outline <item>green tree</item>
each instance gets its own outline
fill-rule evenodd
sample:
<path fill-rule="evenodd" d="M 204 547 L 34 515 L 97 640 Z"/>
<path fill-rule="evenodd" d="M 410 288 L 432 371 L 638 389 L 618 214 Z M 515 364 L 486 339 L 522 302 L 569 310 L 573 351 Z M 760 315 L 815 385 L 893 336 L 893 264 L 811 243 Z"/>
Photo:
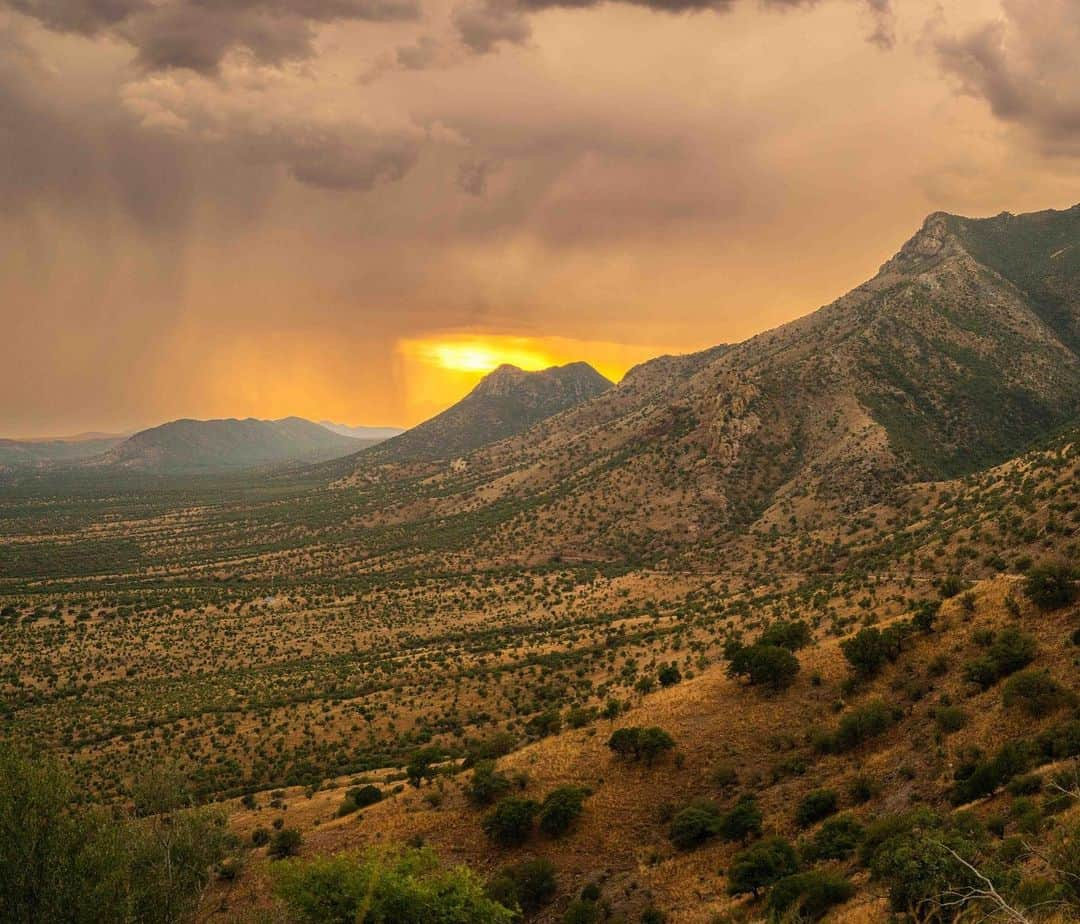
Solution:
<path fill-rule="evenodd" d="M 303 924 L 484 924 L 511 924 L 516 916 L 513 911 L 488 896 L 478 877 L 465 866 L 443 868 L 431 850 L 373 851 L 362 854 L 343 854 L 282 862 L 274 870 L 274 893 Z"/>
<path fill-rule="evenodd" d="M 784 647 L 757 644 L 734 650 L 728 669 L 729 675 L 735 677 L 746 677 L 751 685 L 762 686 L 774 691 L 781 691 L 791 686 L 800 668 L 798 658 Z"/>
<path fill-rule="evenodd" d="M 406 767 L 406 776 L 409 783 L 418 789 L 424 780 L 431 781 L 437 774 L 437 770 L 434 765 L 442 759 L 442 753 L 437 747 L 426 747 L 414 752 Z"/>
<path fill-rule="evenodd" d="M 1049 563 L 1034 568 L 1029 572 L 1025 581 L 1024 590 L 1029 599 L 1041 609 L 1049 611 L 1064 607 L 1075 601 L 1077 594 L 1077 570 L 1063 563 Z"/>

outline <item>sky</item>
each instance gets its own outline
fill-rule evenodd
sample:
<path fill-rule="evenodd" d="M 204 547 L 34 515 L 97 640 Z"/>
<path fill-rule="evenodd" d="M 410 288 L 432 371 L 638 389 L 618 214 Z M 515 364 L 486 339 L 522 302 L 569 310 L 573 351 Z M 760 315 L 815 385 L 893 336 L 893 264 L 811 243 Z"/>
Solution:
<path fill-rule="evenodd" d="M 584 359 L 613 379 L 647 357 L 737 341 L 813 310 L 869 277 L 934 210 L 977 216 L 1071 206 L 1080 201 L 1080 8 L 1076 0 L 293 0 L 0 0 L 0 436 L 32 436 L 128 430 L 179 417 L 303 416 L 356 424 L 413 425 L 451 403 L 500 361 L 532 368 Z"/>

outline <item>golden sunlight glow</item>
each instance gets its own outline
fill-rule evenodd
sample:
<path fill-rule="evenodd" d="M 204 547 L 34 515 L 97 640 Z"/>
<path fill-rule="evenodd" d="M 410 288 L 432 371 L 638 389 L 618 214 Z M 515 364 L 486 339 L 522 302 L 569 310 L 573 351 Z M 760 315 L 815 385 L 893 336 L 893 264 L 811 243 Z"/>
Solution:
<path fill-rule="evenodd" d="M 503 364 L 510 364 L 526 370 L 539 370 L 557 364 L 557 360 L 548 354 L 529 346 L 528 342 L 514 338 L 501 337 L 458 341 L 437 341 L 429 343 L 421 342 L 417 345 L 416 355 L 445 369 L 454 371 L 486 373 Z"/>
<path fill-rule="evenodd" d="M 428 338 L 399 340 L 397 345 L 400 373 L 410 424 L 429 417 L 461 398 L 486 374 L 502 364 L 510 364 L 530 372 L 577 361 L 588 362 L 603 375 L 617 383 L 631 366 L 667 351 L 661 347 L 632 345 L 557 337 L 530 337 L 493 333 L 433 333 Z"/>

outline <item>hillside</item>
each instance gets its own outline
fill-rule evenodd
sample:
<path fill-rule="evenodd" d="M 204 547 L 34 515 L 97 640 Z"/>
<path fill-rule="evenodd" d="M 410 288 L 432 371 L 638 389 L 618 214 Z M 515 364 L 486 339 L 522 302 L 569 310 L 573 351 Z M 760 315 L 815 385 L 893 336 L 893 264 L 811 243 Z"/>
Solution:
<path fill-rule="evenodd" d="M 198 420 L 184 419 L 170 422 L 135 434 L 88 464 L 103 468 L 168 473 L 225 471 L 262 466 L 321 461 L 346 455 L 375 442 L 359 440 L 332 432 L 324 427 L 300 418 L 291 417 L 273 421 L 249 419 Z"/>
<path fill-rule="evenodd" d="M 588 792 L 580 820 L 555 838 L 534 830 L 521 846 L 502 846 L 485 835 L 482 822 L 492 809 L 469 797 L 474 773 L 450 763 L 417 789 L 400 783 L 401 775 L 370 775 L 329 781 L 315 793 L 292 790 L 256 796 L 253 808 L 232 804 L 231 825 L 245 838 L 277 817 L 303 833 L 305 857 L 395 843 L 424 843 L 490 877 L 527 859 L 541 857 L 552 862 L 558 887 L 528 920 L 562 922 L 583 889 L 596 884 L 615 920 L 638 921 L 646 908 L 658 908 L 670 924 L 765 920 L 765 903 L 753 895 L 729 896 L 733 860 L 746 842 L 704 833 L 697 844 L 681 846 L 672 842 L 673 823 L 687 806 L 715 806 L 728 812 L 751 794 L 762 815 L 761 837 L 780 837 L 801 847 L 803 870 L 814 869 L 854 882 L 854 898 L 841 902 L 827 919 L 838 922 L 885 921 L 898 883 L 936 889 L 928 874 L 916 870 L 914 883 L 866 869 L 866 834 L 891 817 L 898 824 L 912 810 L 937 814 L 940 836 L 959 846 L 953 831 L 965 831 L 971 857 L 987 870 L 1022 841 L 1033 850 L 1011 861 L 1030 889 L 1052 887 L 1051 855 L 1065 832 L 1080 831 L 1080 714 L 1064 700 L 1033 717 L 1002 693 L 1008 682 L 981 688 L 965 678 L 966 665 L 977 662 L 992 638 L 1018 630 L 1036 646 L 1031 670 L 1076 693 L 1078 607 L 1045 613 L 1024 600 L 1023 581 L 1004 576 L 976 584 L 967 595 L 946 600 L 930 631 L 910 634 L 898 655 L 872 675 L 852 685 L 853 670 L 835 637 L 799 653 L 802 668 L 793 686 L 780 693 L 764 692 L 729 677 L 721 664 L 643 697 L 617 719 L 591 718 L 583 726 L 542 738 L 497 760 L 496 773 L 513 784 L 507 797 L 540 801 L 560 787 L 582 787 Z M 204 920 L 229 921 L 269 895 L 268 864 L 257 858 L 240 888 L 214 890 Z M 1045 756 L 1032 756 L 1021 766 L 973 798 L 960 794 L 966 767 L 990 766 L 993 757 L 1019 742 L 1049 742 Z M 677 742 L 673 753 L 649 765 L 620 758 L 607 745 L 616 728 L 662 727 Z M 822 750 L 825 733 L 885 702 L 883 727 L 843 750 Z M 373 782 L 387 797 L 362 811 L 338 817 L 347 790 Z M 799 807 L 816 794 L 829 794 L 819 816 L 800 821 Z M 811 850 L 841 830 L 840 846 L 815 861 Z M 923 821 L 927 869 L 934 866 L 932 825 Z M 1075 919 L 1064 905 L 1047 911 L 1059 922 Z M 1054 795 L 1055 778 L 1078 795 Z"/>
<path fill-rule="evenodd" d="M 799 511 L 840 517 L 884 499 L 901 483 L 962 475 L 1003 461 L 1075 420 L 1080 412 L 1080 361 L 1071 332 L 1080 316 L 1079 206 L 1067 211 L 981 220 L 934 214 L 871 281 L 806 317 L 733 346 L 645 363 L 600 397 L 472 454 L 467 472 L 443 471 L 392 505 L 392 522 L 416 522 L 486 508 L 496 526 L 483 548 L 485 554 L 502 557 L 556 552 L 570 558 L 659 560 L 740 532 L 781 506 L 796 518 L 777 527 L 799 529 Z"/>
<path fill-rule="evenodd" d="M 612 384 L 586 363 L 579 362 L 529 373 L 511 365 L 502 365 L 484 377 L 468 395 L 442 413 L 394 438 L 356 461 L 366 464 L 378 462 L 409 462 L 456 459 L 477 449 L 523 432 L 541 421 L 584 403 L 608 390 Z"/>

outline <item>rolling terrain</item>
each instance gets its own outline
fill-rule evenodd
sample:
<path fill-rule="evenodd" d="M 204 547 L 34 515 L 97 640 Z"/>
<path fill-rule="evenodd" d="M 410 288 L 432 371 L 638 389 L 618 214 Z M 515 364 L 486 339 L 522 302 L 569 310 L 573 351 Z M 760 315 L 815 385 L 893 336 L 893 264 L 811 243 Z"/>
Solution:
<path fill-rule="evenodd" d="M 941 922 L 986 913 L 985 903 L 929 910 L 910 883 L 939 881 L 882 853 L 884 843 L 928 857 L 943 841 L 992 874 L 1015 907 L 1036 907 L 1063 923 L 1078 907 L 1052 858 L 1074 843 L 1080 821 L 1068 776 L 1080 754 L 1080 620 L 1074 570 L 1080 560 L 1080 206 L 1066 211 L 978 220 L 934 213 L 874 278 L 812 315 L 742 343 L 645 362 L 614 387 L 583 363 L 532 374 L 503 366 L 446 413 L 374 448 L 272 475 L 123 482 L 106 471 L 193 469 L 221 445 L 188 440 L 170 457 L 168 432 L 111 451 L 108 467 L 19 481 L 0 493 L 0 726 L 5 738 L 37 741 L 66 760 L 80 792 L 123 805 L 146 767 L 168 764 L 196 799 L 224 808 L 246 866 L 212 886 L 199 915 L 207 921 L 292 920 L 271 898 L 277 868 L 256 831 L 296 830 L 305 859 L 382 844 L 430 844 L 446 862 L 467 863 L 487 880 L 527 857 L 551 860 L 557 888 L 527 916 L 538 921 L 785 921 L 771 881 L 735 895 L 741 851 L 780 837 L 792 850 L 801 889 L 829 875 L 838 896 L 822 913 L 839 922 L 886 921 L 891 910 Z M 487 821 L 500 798 L 542 802 L 562 787 L 578 790 L 581 813 L 555 834 L 526 830 L 522 845 L 502 844 Z M 768 655 L 794 672 L 774 685 L 739 670 L 740 651 L 797 624 L 800 637 Z M 608 747 L 615 730 L 657 727 L 673 745 L 647 761 Z M 761 815 L 759 828 L 729 839 L 712 829 L 750 797 Z M 361 809 L 346 794 L 368 784 L 379 788 L 380 802 Z M 268 449 L 254 437 L 228 452 L 248 460 Z M 1061 599 L 1039 597 L 1039 574 L 1056 576 Z M 494 773 L 497 799 L 475 797 L 476 779 Z M 944 886 L 972 882 L 942 855 Z M 884 836 L 875 821 L 926 812 Z M 855 840 L 845 849 L 816 843 L 840 835 Z M 428 760 L 410 785 L 407 767 Z M 698 833 L 687 843 L 678 818 Z"/>

